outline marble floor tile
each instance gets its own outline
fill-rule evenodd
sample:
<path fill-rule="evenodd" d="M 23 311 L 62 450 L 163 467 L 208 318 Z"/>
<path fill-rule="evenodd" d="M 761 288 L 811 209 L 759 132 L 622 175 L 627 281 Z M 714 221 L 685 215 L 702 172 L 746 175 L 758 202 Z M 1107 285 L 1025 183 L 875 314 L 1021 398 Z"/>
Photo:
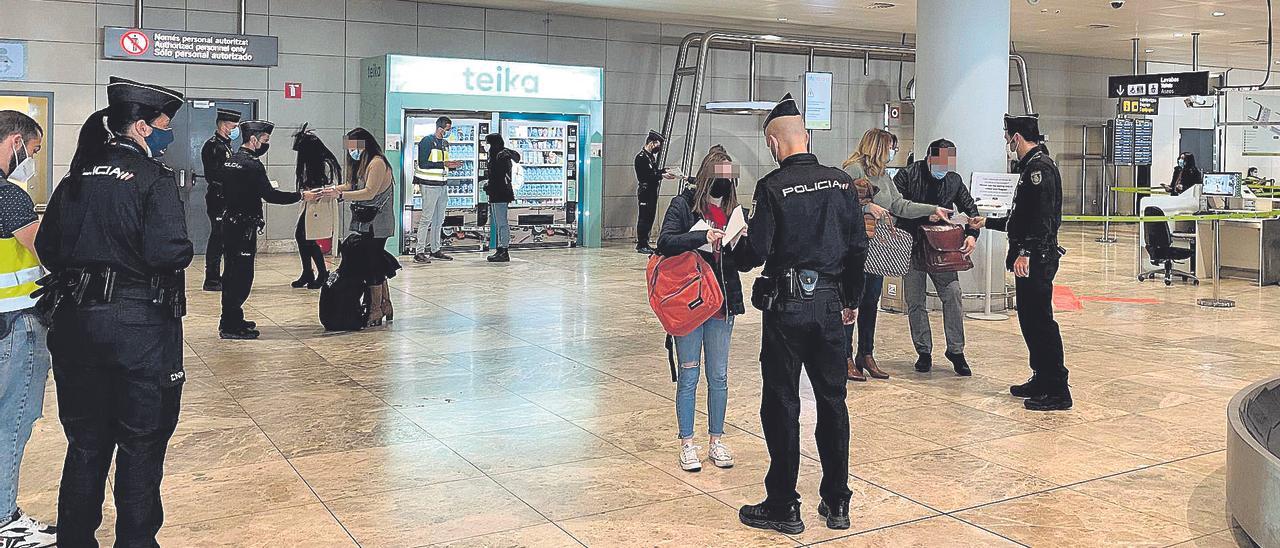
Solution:
<path fill-rule="evenodd" d="M 947 516 L 939 516 L 888 528 L 880 529 L 852 536 L 844 537 L 815 545 L 824 548 L 966 548 L 979 546 L 986 547 L 1019 547 L 1019 544 L 977 527 Z"/>
<path fill-rule="evenodd" d="M 176 433 L 170 440 L 167 452 L 165 472 L 171 474 L 175 473 L 211 470 L 285 459 L 259 427 L 245 427 Z"/>
<path fill-rule="evenodd" d="M 1203 475 L 1164 465 L 1104 478 L 1072 486 L 1072 489 L 1103 500 L 1180 524 L 1200 533 L 1212 533 L 1231 527 L 1230 519 L 1226 513 L 1226 484 L 1223 478 Z"/>
<path fill-rule="evenodd" d="M 604 457 L 622 455 L 624 451 L 576 425 L 568 423 L 546 423 L 540 425 L 443 438 L 443 442 L 486 474 L 493 475 Z"/>
<path fill-rule="evenodd" d="M 1153 465 L 1158 462 L 1074 438 L 1059 432 L 1046 432 L 1024 434 L 961 446 L 956 449 L 988 461 L 1062 486 Z"/>
<path fill-rule="evenodd" d="M 940 511 L 949 512 L 1055 488 L 1052 483 L 992 463 L 957 450 L 943 450 L 861 465 L 853 472 L 857 477 Z"/>
<path fill-rule="evenodd" d="M 737 510 L 707 495 L 698 495 L 646 505 L 637 508 L 592 515 L 558 522 L 561 527 L 588 546 L 647 546 L 668 543 L 689 546 L 799 546 L 795 541 L 782 534 L 745 527 L 738 522 Z"/>
<path fill-rule="evenodd" d="M 328 507 L 360 545 L 393 548 L 406 548 L 453 541 L 548 523 L 538 513 L 489 478 L 480 477 L 359 497 L 344 498 L 328 502 Z"/>
<path fill-rule="evenodd" d="M 1179 524 L 1099 500 L 1069 489 L 1061 489 L 981 507 L 958 513 L 956 517 L 998 534 L 1029 546 L 1079 547 L 1118 546 L 1148 547 L 1167 546 L 1196 538 L 1199 534 Z"/>
<path fill-rule="evenodd" d="M 973 443 L 1002 437 L 1038 431 L 1037 427 L 955 403 L 947 403 L 941 405 L 915 408 L 893 412 L 866 416 L 868 422 L 910 431 L 915 436 L 948 447 Z"/>
<path fill-rule="evenodd" d="M 167 475 L 162 482 L 161 496 L 165 506 L 167 525 L 178 525 L 256 513 L 320 502 L 295 471 L 286 461 L 273 461 L 200 472 L 190 472 Z"/>
<path fill-rule="evenodd" d="M 534 526 L 477 536 L 455 541 L 430 545 L 433 548 L 554 548 L 577 547 L 584 546 L 557 525 L 548 523 Z"/>
<path fill-rule="evenodd" d="M 513 395 L 465 401 L 431 404 L 420 407 L 404 408 L 399 411 L 434 437 L 445 437 L 524 427 L 548 423 L 564 423 L 564 419 L 521 397 Z"/>
<path fill-rule="evenodd" d="M 1210 476 L 1225 477 L 1225 471 L 1227 463 L 1226 450 L 1206 454 L 1181 460 L 1174 461 L 1167 463 L 1168 466 L 1186 471 Z"/>
<path fill-rule="evenodd" d="M 194 546 L 213 548 L 274 548 L 286 546 L 300 548 L 323 548 L 358 547 L 356 543 L 322 504 L 311 504 L 239 516 L 177 525 L 168 525 L 162 529 L 157 540 L 164 546 Z"/>
<path fill-rule="evenodd" d="M 264 423 L 260 426 L 264 432 L 287 458 L 295 458 L 309 455 L 390 445 L 430 439 L 430 435 L 406 417 L 389 408 L 367 410 L 345 409 L 335 413 L 328 412 L 296 417 L 285 421 Z"/>
<path fill-rule="evenodd" d="M 1123 416 L 1130 413 L 1123 410 L 1107 407 L 1092 401 L 1086 401 L 1073 398 L 1073 406 L 1070 410 L 1046 413 L 1026 410 L 1022 400 L 1007 394 L 964 401 L 963 405 L 1045 429 L 1050 429 Z"/>
<path fill-rule="evenodd" d="M 557 415 L 570 420 L 586 419 L 596 417 L 663 408 L 669 409 L 673 422 L 675 413 L 673 400 L 624 382 L 614 381 L 591 386 L 545 391 L 523 394 L 526 399 Z M 674 396 L 674 385 L 670 385 L 672 397 Z"/>
<path fill-rule="evenodd" d="M 1134 413 L 1192 403 L 1204 398 L 1178 391 L 1155 387 L 1120 378 L 1072 389 L 1073 399 Z"/>
<path fill-rule="evenodd" d="M 629 452 L 635 453 L 669 447 L 679 436 L 673 403 L 670 408 L 658 408 L 632 412 L 600 416 L 573 421 L 574 423 L 608 442 Z M 703 436 L 702 425 L 695 421 L 695 436 Z M 730 427 L 726 426 L 725 436 L 731 436 L 736 434 Z"/>
<path fill-rule="evenodd" d="M 1212 432 L 1139 415 L 1130 415 L 1121 417 L 1060 428 L 1060 432 L 1091 442 L 1162 462 L 1203 454 L 1225 448 L 1226 441 Z"/>
<path fill-rule="evenodd" d="M 1182 543 L 1176 544 L 1171 548 L 1236 548 L 1249 547 L 1252 542 L 1247 537 L 1244 533 L 1237 530 L 1228 530 L 1219 532 Z"/>
<path fill-rule="evenodd" d="M 699 455 L 702 459 L 702 470 L 698 472 L 685 472 L 679 466 L 680 442 L 675 440 L 666 448 L 636 453 L 635 456 L 676 478 L 704 492 L 718 491 L 762 482 L 768 470 L 770 461 L 764 439 L 751 435 L 738 435 L 731 437 L 725 437 L 721 440 L 733 453 L 735 462 L 732 468 L 722 469 L 715 466 L 710 460 L 708 454 L 709 445 L 706 438 L 694 439 L 699 448 Z M 800 462 L 800 474 L 806 474 L 820 471 L 820 466 L 815 460 L 805 457 Z"/>
<path fill-rule="evenodd" d="M 553 522 L 617 509 L 628 508 L 698 494 L 698 490 L 664 473 L 638 458 L 630 456 L 616 456 L 532 469 L 493 476 L 493 479 Z"/>
<path fill-rule="evenodd" d="M 415 487 L 481 476 L 480 471 L 439 441 L 430 440 L 336 453 L 326 453 L 291 459 L 290 462 L 321 500 L 328 501 L 340 498 L 366 495 L 405 488 Z"/>

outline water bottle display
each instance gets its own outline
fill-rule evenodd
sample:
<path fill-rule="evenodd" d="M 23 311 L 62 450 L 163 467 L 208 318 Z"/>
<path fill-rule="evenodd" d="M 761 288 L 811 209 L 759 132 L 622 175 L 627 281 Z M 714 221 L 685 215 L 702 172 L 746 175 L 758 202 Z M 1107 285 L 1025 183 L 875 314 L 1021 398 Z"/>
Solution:
<path fill-rule="evenodd" d="M 558 206 L 564 203 L 568 181 L 567 172 L 570 150 L 576 150 L 576 146 L 570 147 L 568 142 L 577 133 L 568 129 L 574 125 L 568 122 L 548 121 L 504 121 L 502 130 L 510 147 L 521 153 L 526 183 L 516 194 L 515 206 Z"/>

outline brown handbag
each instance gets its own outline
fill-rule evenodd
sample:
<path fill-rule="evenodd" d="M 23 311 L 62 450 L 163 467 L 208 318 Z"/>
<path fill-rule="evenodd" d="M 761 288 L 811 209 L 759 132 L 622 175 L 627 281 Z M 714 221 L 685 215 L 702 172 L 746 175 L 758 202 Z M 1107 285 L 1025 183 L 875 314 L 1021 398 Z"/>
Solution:
<path fill-rule="evenodd" d="M 923 237 L 919 239 L 921 244 L 917 246 L 916 262 L 918 267 L 924 271 L 933 273 L 956 272 L 970 270 L 974 266 L 969 256 L 961 251 L 966 237 L 963 226 L 949 224 L 927 224 L 920 227 Z"/>
<path fill-rule="evenodd" d="M 858 193 L 859 202 L 864 208 L 872 201 L 872 197 L 878 189 L 866 178 L 860 178 L 854 183 Z M 869 213 L 864 213 L 864 221 L 866 233 L 869 238 L 873 238 L 875 234 L 877 221 L 874 216 Z"/>

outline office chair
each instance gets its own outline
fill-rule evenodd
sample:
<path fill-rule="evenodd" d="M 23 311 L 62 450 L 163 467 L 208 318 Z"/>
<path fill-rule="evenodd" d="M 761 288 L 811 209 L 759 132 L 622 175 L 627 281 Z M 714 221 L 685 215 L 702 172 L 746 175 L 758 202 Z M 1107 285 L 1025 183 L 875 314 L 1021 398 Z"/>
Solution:
<path fill-rule="evenodd" d="M 1189 249 L 1172 246 L 1173 239 L 1167 222 L 1143 222 L 1143 228 L 1145 240 L 1145 248 L 1152 264 L 1163 268 L 1147 271 L 1139 274 L 1138 281 L 1155 278 L 1157 274 L 1163 273 L 1165 285 L 1171 285 L 1173 276 L 1179 276 L 1183 282 L 1190 281 L 1195 285 L 1199 285 L 1199 280 L 1195 275 L 1173 268 L 1173 262 L 1191 259 L 1194 252 Z M 1164 212 L 1160 208 L 1153 206 L 1144 208 L 1144 216 L 1163 216 Z"/>

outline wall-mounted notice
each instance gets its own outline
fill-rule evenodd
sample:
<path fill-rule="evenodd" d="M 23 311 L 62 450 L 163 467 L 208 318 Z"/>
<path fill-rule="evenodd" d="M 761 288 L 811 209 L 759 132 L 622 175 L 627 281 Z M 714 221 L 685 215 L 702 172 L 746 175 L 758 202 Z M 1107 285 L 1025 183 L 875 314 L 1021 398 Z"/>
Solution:
<path fill-rule="evenodd" d="M 104 27 L 103 38 L 103 57 L 109 59 L 190 64 L 227 65 L 253 67 L 273 67 L 278 65 L 278 38 L 274 36 L 244 35 L 179 30 L 137 29 L 118 27 Z"/>
<path fill-rule="evenodd" d="M 24 80 L 26 76 L 26 44 L 23 42 L 9 41 L 0 41 L 0 80 Z"/>
<path fill-rule="evenodd" d="M 997 202 L 1005 208 L 1011 207 L 1020 177 L 1017 173 L 1003 173 L 973 172 L 971 176 L 971 185 L 970 192 L 975 201 Z"/>
<path fill-rule="evenodd" d="M 1243 156 L 1280 156 L 1280 115 L 1276 115 L 1280 108 L 1280 97 L 1272 95 L 1249 95 L 1244 97 L 1243 108 L 1243 113 L 1245 120 L 1252 123 L 1243 127 L 1242 152 Z"/>
<path fill-rule="evenodd" d="M 806 130 L 832 130 L 832 98 L 833 74 L 828 72 L 805 72 L 805 93 L 804 116 Z"/>

